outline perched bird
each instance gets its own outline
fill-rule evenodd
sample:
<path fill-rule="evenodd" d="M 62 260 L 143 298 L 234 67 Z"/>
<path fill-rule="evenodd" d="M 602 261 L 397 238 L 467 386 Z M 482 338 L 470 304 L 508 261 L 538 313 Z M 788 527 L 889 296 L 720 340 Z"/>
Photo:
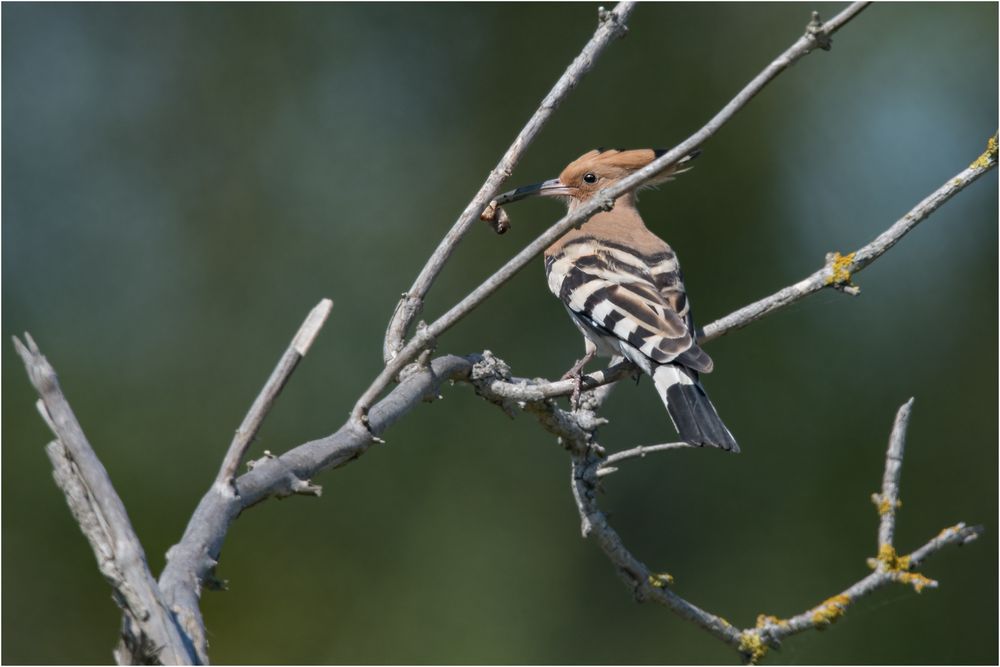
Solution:
<path fill-rule="evenodd" d="M 585 356 L 566 374 L 579 380 L 581 369 L 597 354 L 627 359 L 651 377 L 682 440 L 695 445 L 709 445 L 738 453 L 737 442 L 722 421 L 699 380 L 699 373 L 710 373 L 714 363 L 695 341 L 695 330 L 677 258 L 671 247 L 646 227 L 636 207 L 635 193 L 620 195 L 611 210 L 597 213 L 577 229 L 571 230 L 545 250 L 544 260 L 549 289 L 561 300 L 585 338 Z M 510 191 L 496 198 L 497 207 L 531 196 L 562 197 L 571 213 L 598 192 L 650 163 L 665 152 L 651 149 L 628 150 L 598 149 L 586 153 L 568 165 L 556 179 Z M 687 156 L 648 185 L 660 184 L 685 169 L 696 153 Z"/>

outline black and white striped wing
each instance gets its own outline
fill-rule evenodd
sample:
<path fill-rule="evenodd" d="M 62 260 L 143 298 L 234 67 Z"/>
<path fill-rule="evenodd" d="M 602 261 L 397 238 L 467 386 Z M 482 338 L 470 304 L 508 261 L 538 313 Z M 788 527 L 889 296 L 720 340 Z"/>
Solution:
<path fill-rule="evenodd" d="M 677 312 L 677 303 L 665 297 L 658 288 L 656 274 L 661 284 L 668 284 L 669 274 L 673 270 L 679 295 L 683 298 L 683 288 L 676 273 L 677 264 L 672 252 L 664 252 L 643 256 L 625 247 L 582 240 L 564 247 L 559 255 L 549 257 L 546 264 L 549 286 L 573 314 L 602 334 L 623 341 L 656 364 L 676 362 L 701 372 L 711 371 L 711 360 L 693 341 L 686 317 Z"/>
<path fill-rule="evenodd" d="M 679 269 L 671 272 L 654 275 L 653 278 L 660 295 L 670 306 L 675 313 L 684 320 L 692 337 L 696 330 L 690 306 L 686 295 L 682 277 Z M 695 343 L 678 357 L 676 361 L 690 368 L 705 372 L 711 372 L 713 365 L 712 359 Z"/>

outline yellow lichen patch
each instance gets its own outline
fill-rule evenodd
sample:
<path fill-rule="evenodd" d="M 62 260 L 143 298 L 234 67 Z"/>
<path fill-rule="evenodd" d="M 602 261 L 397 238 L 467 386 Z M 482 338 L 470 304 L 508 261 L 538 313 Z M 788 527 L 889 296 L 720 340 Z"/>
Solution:
<path fill-rule="evenodd" d="M 897 581 L 901 583 L 911 585 L 917 593 L 921 593 L 925 587 L 937 587 L 937 582 L 919 573 L 911 572 L 899 572 L 894 575 Z"/>
<path fill-rule="evenodd" d="M 665 588 L 671 586 L 674 582 L 674 578 L 668 573 L 662 573 L 658 574 L 651 574 L 648 578 L 648 583 L 656 588 Z"/>
<path fill-rule="evenodd" d="M 855 255 L 853 252 L 843 257 L 839 252 L 834 252 L 829 259 L 829 266 L 831 270 L 831 274 L 826 280 L 826 284 L 851 285 L 851 269 Z"/>
<path fill-rule="evenodd" d="M 814 627 L 820 630 L 828 626 L 844 615 L 852 600 L 847 594 L 840 594 L 830 598 L 825 601 L 814 610 L 811 617 Z"/>
<path fill-rule="evenodd" d="M 984 169 L 989 167 L 996 161 L 998 152 L 998 139 L 996 134 L 988 140 L 986 151 L 975 160 L 970 166 L 970 168 L 977 169 Z"/>
<path fill-rule="evenodd" d="M 784 627 L 788 625 L 787 621 L 772 615 L 759 614 L 757 618 L 755 627 L 759 630 L 771 625 L 780 627 Z"/>
<path fill-rule="evenodd" d="M 886 570 L 891 571 L 904 571 L 908 570 L 910 565 L 909 556 L 899 556 L 891 545 L 883 543 L 880 547 L 876 561 L 883 565 Z"/>
<path fill-rule="evenodd" d="M 741 633 L 739 648 L 740 652 L 747 656 L 748 664 L 756 665 L 766 655 L 768 648 L 759 635 L 755 632 L 748 630 Z"/>
<path fill-rule="evenodd" d="M 895 581 L 912 586 L 917 593 L 921 593 L 924 588 L 937 586 L 937 582 L 917 572 L 910 572 L 909 569 L 911 565 L 909 556 L 899 556 L 891 545 L 883 544 L 876 559 L 870 559 L 870 565 L 874 567 L 882 566 L 883 570 L 890 573 Z M 950 529 L 945 529 L 944 533 Z"/>
<path fill-rule="evenodd" d="M 888 498 L 886 498 L 878 493 L 872 493 L 872 502 L 876 505 L 879 516 L 885 516 L 895 509 L 898 509 L 902 507 L 902 501 L 897 499 L 894 505 Z"/>

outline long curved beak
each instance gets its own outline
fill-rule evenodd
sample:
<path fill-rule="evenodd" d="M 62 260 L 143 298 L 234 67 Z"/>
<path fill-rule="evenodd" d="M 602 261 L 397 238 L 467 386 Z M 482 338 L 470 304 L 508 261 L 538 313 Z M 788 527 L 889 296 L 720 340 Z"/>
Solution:
<path fill-rule="evenodd" d="M 572 190 L 557 179 L 551 179 L 541 183 L 520 187 L 500 195 L 496 197 L 496 204 L 500 206 L 534 196 L 550 196 L 554 197 L 569 196 Z"/>

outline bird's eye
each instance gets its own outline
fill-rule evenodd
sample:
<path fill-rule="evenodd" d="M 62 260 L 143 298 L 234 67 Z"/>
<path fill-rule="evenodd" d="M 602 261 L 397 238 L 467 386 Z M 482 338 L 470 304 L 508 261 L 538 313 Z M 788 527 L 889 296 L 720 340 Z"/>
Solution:
<path fill-rule="evenodd" d="M 584 182 L 591 184 L 596 183 L 598 177 L 592 172 L 587 172 L 583 177 Z"/>

